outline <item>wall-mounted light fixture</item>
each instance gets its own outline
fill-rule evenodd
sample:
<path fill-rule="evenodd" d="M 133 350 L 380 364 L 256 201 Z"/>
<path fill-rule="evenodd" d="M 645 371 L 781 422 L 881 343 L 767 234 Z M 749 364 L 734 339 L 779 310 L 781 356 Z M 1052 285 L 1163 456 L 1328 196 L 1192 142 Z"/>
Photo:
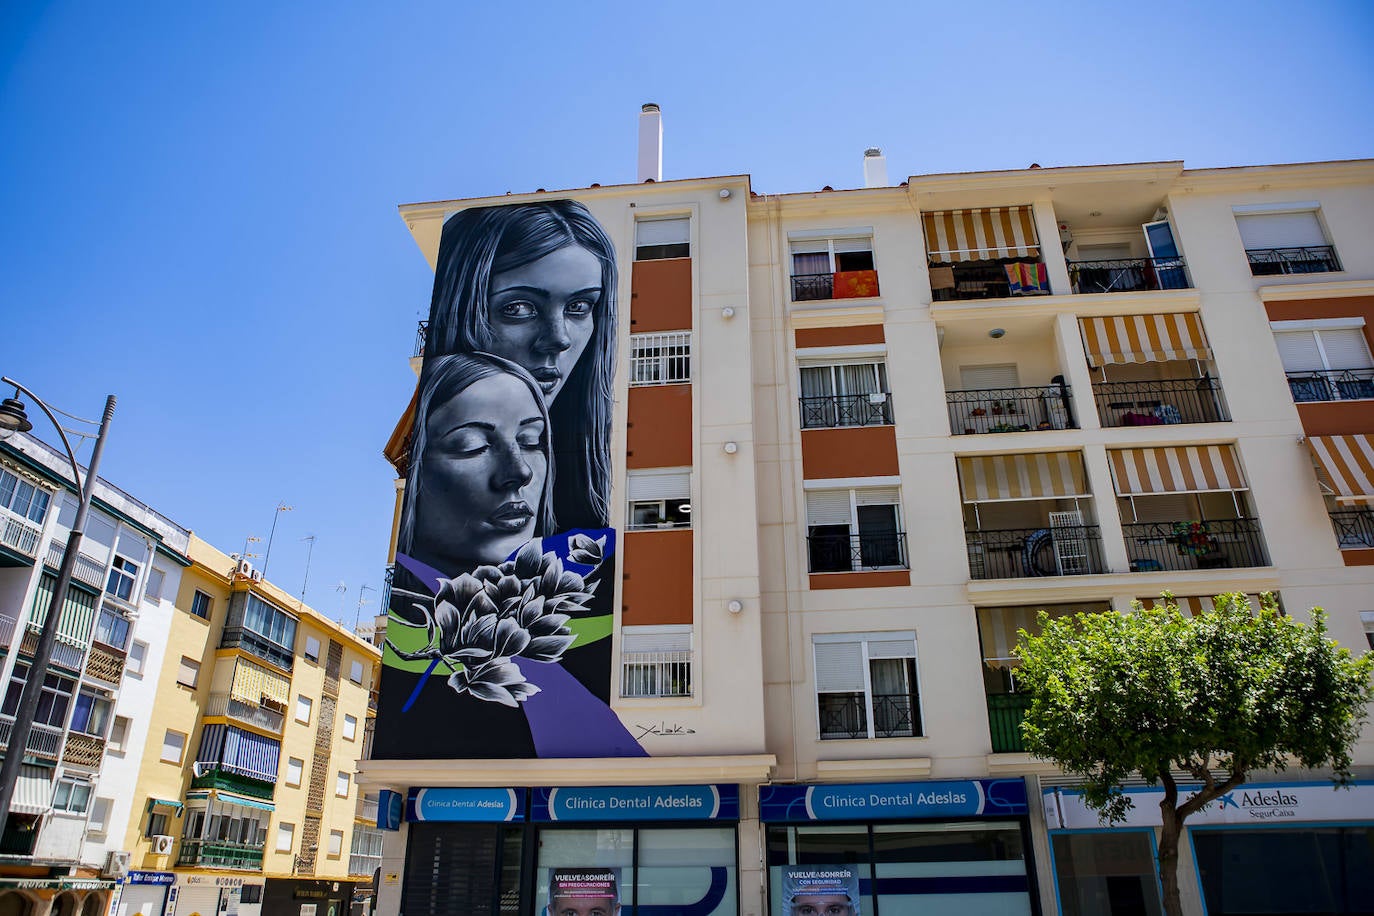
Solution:
<path fill-rule="evenodd" d="M 718 193 L 719 198 L 724 201 L 725 200 L 729 200 L 732 196 L 732 191 L 728 188 L 722 188 Z"/>
<path fill-rule="evenodd" d="M 743 608 L 743 603 L 737 599 L 732 599 L 727 604 L 727 610 L 732 614 L 738 614 L 742 612 Z"/>
<path fill-rule="evenodd" d="M 722 318 L 728 319 L 733 318 L 735 314 L 735 309 L 731 306 L 724 306 L 721 311 Z"/>
<path fill-rule="evenodd" d="M 998 327 L 999 328 L 994 328 L 988 331 L 988 336 L 993 339 L 999 339 L 1005 336 L 1006 332 L 1005 329 Z"/>
<path fill-rule="evenodd" d="M 739 448 L 737 443 L 733 441 L 728 441 L 723 444 L 723 449 L 726 454 L 733 455 L 737 453 Z"/>

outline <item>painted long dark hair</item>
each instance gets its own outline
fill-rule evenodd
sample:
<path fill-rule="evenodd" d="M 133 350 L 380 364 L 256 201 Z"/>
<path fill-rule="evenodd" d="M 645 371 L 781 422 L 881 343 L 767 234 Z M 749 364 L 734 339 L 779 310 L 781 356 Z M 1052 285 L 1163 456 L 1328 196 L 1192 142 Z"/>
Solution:
<path fill-rule="evenodd" d="M 527 265 L 561 248 L 578 245 L 596 256 L 601 268 L 601 294 L 593 310 L 593 329 L 589 342 L 549 409 L 559 482 L 554 494 L 554 513 L 561 528 L 593 528 L 609 526 L 609 494 L 611 482 L 610 439 L 615 360 L 617 270 L 613 245 L 604 230 L 583 204 L 570 200 L 553 201 L 467 209 L 449 217 L 442 230 L 426 343 L 427 359 L 449 353 L 492 350 L 494 337 L 487 309 L 491 275 Z"/>

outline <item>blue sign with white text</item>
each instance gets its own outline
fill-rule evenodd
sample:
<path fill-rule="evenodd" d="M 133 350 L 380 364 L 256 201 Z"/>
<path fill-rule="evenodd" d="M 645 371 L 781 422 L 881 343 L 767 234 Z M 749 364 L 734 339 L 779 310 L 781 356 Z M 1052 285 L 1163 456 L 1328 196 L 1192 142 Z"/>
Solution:
<path fill-rule="evenodd" d="M 523 819 L 523 790 L 504 788 L 460 788 L 431 787 L 410 789 L 407 797 L 406 821 L 446 821 L 491 822 L 513 821 Z"/>
<path fill-rule="evenodd" d="M 1029 813 L 1024 780 L 1018 779 L 976 779 L 909 782 L 805 785 L 766 785 L 760 787 L 760 819 L 766 821 L 864 820 L 934 818 L 986 816 L 991 817 L 1022 815 Z"/>
<path fill-rule="evenodd" d="M 712 785 L 577 787 L 552 787 L 536 788 L 533 795 L 531 819 L 537 821 L 574 821 L 737 820 L 739 816 L 739 787 L 732 784 Z"/>
<path fill-rule="evenodd" d="M 387 789 L 379 790 L 376 826 L 381 830 L 399 831 L 405 806 L 405 800 L 400 793 Z"/>
<path fill-rule="evenodd" d="M 175 874 L 162 872 L 150 871 L 130 870 L 127 875 L 124 883 L 136 885 L 172 885 L 175 881 Z"/>

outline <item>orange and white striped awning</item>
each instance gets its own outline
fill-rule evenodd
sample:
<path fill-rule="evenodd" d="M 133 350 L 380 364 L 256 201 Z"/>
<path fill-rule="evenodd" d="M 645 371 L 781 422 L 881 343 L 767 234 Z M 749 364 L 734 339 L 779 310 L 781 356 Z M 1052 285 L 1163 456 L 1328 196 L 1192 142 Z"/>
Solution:
<path fill-rule="evenodd" d="M 1040 250 L 1031 205 L 924 212 L 922 218 L 929 261 L 942 263 L 1018 257 L 1037 258 Z"/>
<path fill-rule="evenodd" d="M 1033 634 L 1039 634 L 1038 616 L 1041 608 L 1030 606 L 978 608 L 977 616 L 980 640 L 984 663 L 993 667 L 1005 667 L 1019 665 L 1019 660 L 1012 655 L 1012 649 L 1017 643 L 1019 630 L 1024 629 Z M 1070 608 L 1062 607 L 1044 608 L 1051 618 L 1067 616 L 1083 611 L 1097 610 L 1097 607 Z"/>
<path fill-rule="evenodd" d="M 1176 596 L 1171 600 L 1185 616 L 1191 617 L 1214 611 L 1214 596 Z M 1158 607 L 1163 607 L 1168 603 L 1167 599 L 1160 597 L 1145 597 L 1140 599 L 1142 606 L 1147 609 Z M 1247 594 L 1246 596 L 1254 612 L 1258 613 L 1261 607 L 1261 602 L 1259 594 Z"/>
<path fill-rule="evenodd" d="M 1117 495 L 1126 496 L 1171 493 L 1223 492 L 1247 489 L 1237 453 L 1232 445 L 1203 445 L 1199 446 L 1175 446 L 1111 450 L 1107 452 Z"/>
<path fill-rule="evenodd" d="M 1090 363 L 1095 366 L 1194 359 L 1207 360 L 1212 356 L 1198 312 L 1134 315 L 1080 318 L 1081 333 Z"/>
<path fill-rule="evenodd" d="M 1088 496 L 1087 479 L 1081 454 L 1077 452 L 1041 453 L 958 457 L 957 463 L 962 495 L 965 503 Z"/>
<path fill-rule="evenodd" d="M 1307 439 L 1309 450 L 1329 479 L 1338 502 L 1374 502 L 1374 443 L 1368 435 L 1340 435 L 1336 436 L 1312 436 Z"/>

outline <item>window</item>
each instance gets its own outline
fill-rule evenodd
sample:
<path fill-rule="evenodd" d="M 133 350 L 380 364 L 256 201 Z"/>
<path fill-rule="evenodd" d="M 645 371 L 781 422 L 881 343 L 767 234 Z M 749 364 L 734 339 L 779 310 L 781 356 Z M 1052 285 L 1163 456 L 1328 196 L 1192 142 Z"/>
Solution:
<path fill-rule="evenodd" d="M 68 710 L 76 687 L 75 680 L 55 674 L 46 674 L 34 718 L 35 724 L 60 729 L 64 727 Z M 4 700 L 0 707 L 0 713 L 10 716 L 16 716 L 22 692 L 30 670 L 29 664 L 16 661 Z"/>
<path fill-rule="evenodd" d="M 690 382 L 691 378 L 690 331 L 676 331 L 674 332 L 637 334 L 631 335 L 631 360 L 629 385 L 634 386 L 655 385 Z"/>
<path fill-rule="evenodd" d="M 356 717 L 345 713 L 342 728 L 342 736 L 344 740 L 351 741 L 356 740 L 357 726 L 358 721 Z"/>
<path fill-rule="evenodd" d="M 281 852 L 290 852 L 293 846 L 294 836 L 294 825 L 287 823 L 279 823 L 275 847 L 276 851 Z"/>
<path fill-rule="evenodd" d="M 244 884 L 241 889 L 240 904 L 261 904 L 262 892 L 264 888 L 264 884 Z"/>
<path fill-rule="evenodd" d="M 126 671 L 136 676 L 141 676 L 145 667 L 148 644 L 135 640 L 129 647 L 126 663 Z"/>
<path fill-rule="evenodd" d="M 307 636 L 305 640 L 304 655 L 307 660 L 314 663 L 318 663 L 320 656 L 321 644 L 318 638 L 311 636 Z"/>
<path fill-rule="evenodd" d="M 331 830 L 329 835 L 327 851 L 328 856 L 333 857 L 338 857 L 342 855 L 343 837 L 343 831 L 339 830 Z"/>
<path fill-rule="evenodd" d="M 622 629 L 621 644 L 622 678 L 621 697 L 692 697 L 692 627 L 688 625 L 658 625 L 654 626 L 627 626 Z"/>
<path fill-rule="evenodd" d="M 365 677 L 365 666 L 361 661 L 355 660 L 351 662 L 349 680 L 355 684 L 359 685 L 363 684 Z"/>
<path fill-rule="evenodd" d="M 304 763 L 303 759 L 291 757 L 288 760 L 285 782 L 288 786 L 297 787 L 301 785 L 303 777 L 303 769 Z"/>
<path fill-rule="evenodd" d="M 185 734 L 169 729 L 165 734 L 162 746 L 160 761 L 178 764 L 182 762 L 187 737 Z"/>
<path fill-rule="evenodd" d="M 923 735 L 916 671 L 915 635 L 911 632 L 824 635 L 813 637 L 819 729 L 821 739 L 909 737 Z"/>
<path fill-rule="evenodd" d="M 1360 613 L 1365 636 L 1370 648 L 1374 650 L 1374 612 L 1364 611 Z"/>
<path fill-rule="evenodd" d="M 383 835 L 380 830 L 365 828 L 358 824 L 354 824 L 350 854 L 349 875 L 371 875 L 381 864 L 383 841 Z"/>
<path fill-rule="evenodd" d="M 239 646 L 280 667 L 290 669 L 294 663 L 297 619 L 254 595 L 240 593 L 234 597 L 222 643 L 224 647 Z"/>
<path fill-rule="evenodd" d="M 50 493 L 20 478 L 6 470 L 0 469 L 0 506 L 19 516 L 39 525 L 43 524 L 50 501 Z"/>
<path fill-rule="evenodd" d="M 165 813 L 149 813 L 148 824 L 144 836 L 150 838 L 154 836 L 171 836 L 169 815 Z"/>
<path fill-rule="evenodd" d="M 820 365 L 804 365 L 800 367 L 801 425 L 802 429 L 879 425 L 892 425 L 891 404 L 884 360 L 868 360 Z"/>
<path fill-rule="evenodd" d="M 116 556 L 111 568 L 105 589 L 107 593 L 127 602 L 131 601 L 134 586 L 140 567 L 132 561 L 122 556 Z"/>
<path fill-rule="evenodd" d="M 128 717 L 120 716 L 115 716 L 108 736 L 106 745 L 107 751 L 121 752 L 125 749 L 132 721 Z"/>
<path fill-rule="evenodd" d="M 799 301 L 869 297 L 878 295 L 871 230 L 866 230 L 861 233 L 828 238 L 794 239 L 790 242 L 792 300 Z"/>
<path fill-rule="evenodd" d="M 692 527 L 692 520 L 690 498 L 690 469 L 656 469 L 649 471 L 629 471 L 627 476 L 628 512 L 628 530 L 648 530 Z"/>
<path fill-rule="evenodd" d="M 199 590 L 194 590 L 191 606 L 191 613 L 196 616 L 207 620 L 211 617 L 212 603 L 212 598 L 207 594 Z"/>
<path fill-rule="evenodd" d="M 1295 402 L 1367 399 L 1374 398 L 1374 361 L 1361 319 L 1320 319 L 1314 321 L 1272 322 L 1276 344 Z"/>
<path fill-rule="evenodd" d="M 846 572 L 864 569 L 907 567 L 904 533 L 901 529 L 900 497 L 898 487 L 874 487 L 854 490 L 814 490 L 806 492 L 809 572 Z"/>
<path fill-rule="evenodd" d="M 71 813 L 85 813 L 89 805 L 92 786 L 88 781 L 67 776 L 58 779 L 55 788 L 52 804 L 53 810 Z"/>
<path fill-rule="evenodd" d="M 112 703 L 108 697 L 83 689 L 77 696 L 71 722 L 71 730 L 103 739 L 110 722 Z"/>
<path fill-rule="evenodd" d="M 144 593 L 144 600 L 155 604 L 161 602 L 162 594 L 165 583 L 165 571 L 155 568 L 150 568 L 148 578 Z"/>
<path fill-rule="evenodd" d="M 1321 222 L 1319 205 L 1314 202 L 1296 204 L 1234 208 L 1236 221 L 1253 275 L 1259 276 L 1337 271 L 1342 269 Z"/>
<path fill-rule="evenodd" d="M 179 663 L 177 681 L 179 685 L 194 689 L 197 685 L 200 666 L 198 662 L 186 656 L 182 656 Z"/>
<path fill-rule="evenodd" d="M 345 797 L 348 795 L 350 786 L 350 774 L 346 772 L 341 771 L 337 773 L 335 793 L 337 797 Z"/>
<path fill-rule="evenodd" d="M 101 611 L 97 620 L 94 637 L 95 641 L 116 649 L 123 651 L 127 643 L 131 625 L 129 619 L 116 609 L 108 605 L 102 605 Z"/>
<path fill-rule="evenodd" d="M 298 695 L 295 710 L 295 720 L 303 724 L 309 724 L 313 705 L 313 701 L 308 697 L 302 695 Z"/>
<path fill-rule="evenodd" d="M 103 834 L 107 832 L 110 816 L 114 802 L 112 798 L 96 797 L 90 808 L 90 815 L 87 828 L 89 833 L 96 834 Z"/>
<path fill-rule="evenodd" d="M 639 261 L 676 258 L 685 258 L 690 256 L 690 219 L 686 217 L 664 217 L 662 218 L 644 218 L 636 221 L 636 247 L 635 260 Z"/>

